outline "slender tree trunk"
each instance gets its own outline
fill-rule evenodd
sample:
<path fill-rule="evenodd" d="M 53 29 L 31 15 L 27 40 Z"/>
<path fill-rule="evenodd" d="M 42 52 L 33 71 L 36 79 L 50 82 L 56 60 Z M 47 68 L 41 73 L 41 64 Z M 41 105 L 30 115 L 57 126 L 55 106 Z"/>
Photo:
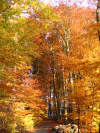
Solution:
<path fill-rule="evenodd" d="M 63 79 L 62 77 L 63 81 L 62 80 L 63 84 L 63 98 L 65 98 L 65 92 L 66 94 L 65 89 L 66 89 L 65 86 L 65 79 L 64 74 L 65 76 L 64 69 L 64 65 L 63 67 L 63 74 L 62 72 Z M 64 99 L 63 104 L 63 112 L 62 114 L 64 117 L 65 113 L 65 107 L 66 101 Z"/>
<path fill-rule="evenodd" d="M 96 13 L 96 19 L 99 24 L 100 22 L 100 0 L 98 0 Z M 100 30 L 99 28 L 98 32 L 99 42 L 100 40 Z"/>
<path fill-rule="evenodd" d="M 61 119 L 60 114 L 60 107 L 61 109 L 59 97 L 57 97 L 57 119 L 60 120 Z"/>
<path fill-rule="evenodd" d="M 80 106 L 78 102 L 78 133 L 80 133 Z"/>
<path fill-rule="evenodd" d="M 57 117 L 57 113 L 56 100 L 56 93 L 55 80 L 55 74 L 53 70 L 53 93 L 54 105 L 56 115 Z"/>
<path fill-rule="evenodd" d="M 61 115 L 61 99 L 60 101 L 61 93 L 61 89 L 60 91 L 61 83 L 60 79 L 61 81 L 60 77 L 60 73 L 58 72 L 56 72 L 56 78 L 57 90 L 59 91 L 56 92 L 57 100 L 57 116 L 60 121 Z"/>
<path fill-rule="evenodd" d="M 51 101 L 52 100 L 51 97 L 52 93 L 51 95 L 52 91 L 51 93 L 51 85 L 50 87 L 50 92 L 48 98 L 49 98 L 48 101 L 48 116 L 51 116 L 52 112 Z"/>
<path fill-rule="evenodd" d="M 57 103 L 56 99 L 57 99 L 56 91 L 55 78 L 55 64 L 54 57 L 54 53 L 52 53 L 52 62 L 53 68 L 52 69 L 53 81 L 53 96 L 54 106 L 55 112 L 56 114 L 55 114 L 57 118 L 57 105 L 56 103 Z"/>

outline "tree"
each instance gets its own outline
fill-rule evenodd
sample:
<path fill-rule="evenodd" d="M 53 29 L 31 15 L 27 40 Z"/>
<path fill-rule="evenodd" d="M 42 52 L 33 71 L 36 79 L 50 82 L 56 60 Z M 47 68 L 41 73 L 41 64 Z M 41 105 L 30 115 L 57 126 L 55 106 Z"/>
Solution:
<path fill-rule="evenodd" d="M 36 115 L 40 119 L 46 115 L 44 115 L 45 109 L 45 105 L 44 103 L 42 104 L 42 93 L 39 88 L 39 86 L 36 88 L 39 89 L 35 92 L 36 94 L 36 98 L 33 92 L 34 91 L 34 85 L 36 85 L 35 81 L 38 82 L 37 85 L 39 85 L 38 81 L 36 81 L 37 77 L 31 81 L 28 79 L 31 82 L 35 82 L 29 87 L 22 87 L 22 83 L 25 84 L 22 82 L 26 82 L 26 77 L 23 76 L 27 75 L 25 74 L 30 72 L 32 62 L 31 61 L 35 58 L 36 58 L 40 55 L 39 51 L 37 54 L 38 47 L 37 42 L 33 41 L 44 31 L 44 33 L 47 32 L 47 29 L 50 28 L 50 22 L 56 20 L 54 12 L 52 15 L 53 8 L 47 6 L 41 2 L 28 0 L 23 1 L 10 0 L 12 1 L 5 1 L 1 0 L 0 3 L 0 55 L 0 95 L 1 106 L 7 107 L 5 106 L 7 105 L 2 103 L 4 102 L 6 103 L 5 97 L 7 100 L 8 105 L 7 106 L 11 105 L 11 112 L 13 115 L 16 107 L 17 109 L 17 106 L 21 106 L 19 102 L 24 106 L 28 105 L 29 106 L 25 108 L 31 108 L 35 106 L 37 107 L 37 109 L 35 108 L 30 111 L 32 114 L 34 111 L 34 116 Z M 21 110 L 17 112 L 20 114 L 24 114 L 24 115 L 28 113 L 27 109 L 23 111 L 20 109 Z M 19 119 L 19 114 L 18 116 L 16 112 L 17 117 L 12 115 L 11 119 L 14 119 L 14 122 L 18 120 L 15 119 Z M 48 22 L 44 21 L 47 19 L 48 15 L 49 15 Z M 39 114 L 37 114 L 37 110 L 40 110 Z M 33 93 L 28 93 L 28 97 L 26 92 L 31 92 Z M 40 95 L 39 99 L 37 98 L 39 93 Z M 33 100 L 33 104 L 29 102 Z M 37 106 L 35 103 L 36 101 L 38 104 Z M 1 114 L 2 114 L 3 110 L 1 110 Z M 5 121 L 7 117 L 5 117 L 4 121 Z M 2 117 L 0 114 L 0 118 L 3 118 Z M 49 12 L 52 14 L 50 16 Z M 43 106 L 40 107 L 40 105 L 43 105 Z M 2 101 L 2 97 L 4 98 Z M 23 99 L 25 100 L 23 103 Z M 30 78 L 30 74 L 29 77 L 27 78 Z M 3 123 L 0 124 L 1 126 Z M 22 111 L 22 113 L 19 112 Z M 9 118 L 8 121 L 10 121 Z"/>
<path fill-rule="evenodd" d="M 59 119 L 64 115 L 65 115 L 66 110 L 66 106 L 68 110 L 66 116 L 77 120 L 76 122 L 81 130 L 83 130 L 84 126 L 86 130 L 93 131 L 98 130 L 94 128 L 93 129 L 94 123 L 94 118 L 98 113 L 98 111 L 95 112 L 94 109 L 97 105 L 95 104 L 99 103 L 96 100 L 98 96 L 97 97 L 98 89 L 94 85 L 95 81 L 97 86 L 97 84 L 98 79 L 95 77 L 94 73 L 95 74 L 98 68 L 99 64 L 99 44 L 97 39 L 96 30 L 97 29 L 95 25 L 92 20 L 94 20 L 95 16 L 95 11 L 91 9 L 84 9 L 82 8 L 80 9 L 74 6 L 73 8 L 68 7 L 64 5 L 60 5 L 56 11 L 63 21 L 54 22 L 52 26 L 52 30 L 48 31 L 48 33 L 44 36 L 42 36 L 43 43 L 38 42 L 41 45 L 45 47 L 41 48 L 43 55 L 39 61 L 39 62 L 43 59 L 44 59 L 44 63 L 42 64 L 48 64 L 43 67 L 44 69 L 46 66 L 46 74 L 45 71 L 41 74 L 41 71 L 39 75 L 43 75 L 43 87 L 46 88 L 47 92 L 49 87 L 49 93 L 48 97 L 49 105 L 49 111 L 51 115 L 56 113 L 56 118 Z M 69 34 L 68 30 L 69 28 L 71 32 L 70 34 L 70 38 L 67 38 Z M 81 14 L 82 14 L 85 13 L 84 17 L 80 18 Z M 66 24 L 64 20 L 68 20 Z M 42 68 L 39 64 L 40 69 Z M 93 32 L 91 34 L 91 31 L 95 31 Z M 66 11 L 66 15 L 65 17 L 65 13 Z M 90 17 L 91 15 L 91 19 L 90 21 Z M 67 45 L 69 42 L 69 46 Z M 45 46 L 42 44 L 46 44 Z M 67 107 L 69 105 L 71 107 Z M 68 51 L 66 51 L 69 50 L 69 54 Z M 90 114 L 89 116 L 87 115 Z M 85 114 L 85 119 L 84 117 Z"/>
<path fill-rule="evenodd" d="M 96 13 L 96 17 L 98 24 L 100 20 L 100 1 L 98 0 Z M 99 34 L 100 31 L 98 29 L 99 42 L 100 40 L 100 32 Z"/>

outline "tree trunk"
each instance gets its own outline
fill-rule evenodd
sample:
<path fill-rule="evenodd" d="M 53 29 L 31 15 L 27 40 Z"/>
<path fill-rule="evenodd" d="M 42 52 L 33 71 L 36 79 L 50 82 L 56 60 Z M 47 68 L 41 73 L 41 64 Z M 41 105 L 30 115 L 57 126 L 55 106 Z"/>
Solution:
<path fill-rule="evenodd" d="M 54 53 L 52 53 L 52 64 L 53 66 L 52 71 L 53 85 L 53 97 L 54 107 L 56 118 L 57 116 L 57 104 L 55 103 L 57 103 L 56 99 L 57 99 L 56 89 L 55 80 L 55 64 L 54 57 Z"/>
<path fill-rule="evenodd" d="M 48 98 L 49 98 L 48 101 L 48 116 L 51 116 L 52 115 L 52 111 L 51 102 L 51 94 L 52 96 L 51 92 L 52 94 L 51 89 L 51 85 L 50 87 L 50 92 Z"/>
<path fill-rule="evenodd" d="M 99 24 L 100 22 L 100 0 L 98 0 L 96 13 L 96 19 Z M 100 30 L 99 28 L 98 32 L 99 42 L 100 40 Z"/>
<path fill-rule="evenodd" d="M 78 102 L 78 133 L 80 133 L 80 106 Z"/>

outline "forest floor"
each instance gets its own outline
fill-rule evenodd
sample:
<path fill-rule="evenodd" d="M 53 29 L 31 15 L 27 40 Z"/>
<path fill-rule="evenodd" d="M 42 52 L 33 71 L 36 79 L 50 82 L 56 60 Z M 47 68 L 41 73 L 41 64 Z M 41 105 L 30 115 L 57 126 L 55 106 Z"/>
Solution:
<path fill-rule="evenodd" d="M 55 126 L 59 124 L 58 123 L 54 121 L 50 120 L 42 122 L 42 124 L 41 124 L 37 127 L 36 127 L 32 133 L 51 133 L 51 129 Z"/>

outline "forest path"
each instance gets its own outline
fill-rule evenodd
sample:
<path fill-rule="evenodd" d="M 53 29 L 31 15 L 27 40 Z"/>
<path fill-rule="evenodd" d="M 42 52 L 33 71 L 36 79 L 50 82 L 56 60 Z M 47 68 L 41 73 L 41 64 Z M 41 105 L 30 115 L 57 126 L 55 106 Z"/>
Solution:
<path fill-rule="evenodd" d="M 52 123 L 55 123 L 52 121 L 44 121 L 42 125 L 39 127 L 35 128 L 35 130 L 31 133 L 50 133 L 51 128 L 52 130 L 53 125 L 56 125 Z"/>

